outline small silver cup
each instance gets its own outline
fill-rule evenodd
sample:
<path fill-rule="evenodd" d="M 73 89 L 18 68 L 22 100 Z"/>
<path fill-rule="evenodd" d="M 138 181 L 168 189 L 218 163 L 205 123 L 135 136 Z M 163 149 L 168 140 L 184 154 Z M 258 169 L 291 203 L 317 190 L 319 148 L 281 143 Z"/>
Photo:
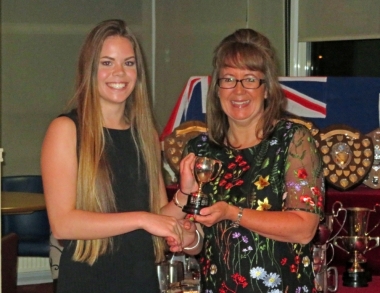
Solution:
<path fill-rule="evenodd" d="M 323 268 L 320 273 L 318 273 L 315 277 L 316 288 L 318 292 L 328 293 L 329 292 L 336 292 L 338 288 L 338 271 L 336 267 L 329 267 L 327 268 Z"/>
<path fill-rule="evenodd" d="M 199 214 L 201 209 L 209 206 L 208 196 L 202 192 L 203 185 L 214 180 L 219 174 L 222 166 L 222 162 L 218 160 L 206 157 L 196 157 L 194 167 L 194 176 L 197 182 L 199 187 L 197 192 L 192 193 L 188 198 L 187 204 L 181 209 L 186 213 L 192 215 Z"/>
<path fill-rule="evenodd" d="M 170 286 L 169 271 L 169 263 L 167 262 L 162 262 L 157 264 L 156 265 L 157 273 L 159 284 L 160 292 L 164 293 L 168 290 Z"/>

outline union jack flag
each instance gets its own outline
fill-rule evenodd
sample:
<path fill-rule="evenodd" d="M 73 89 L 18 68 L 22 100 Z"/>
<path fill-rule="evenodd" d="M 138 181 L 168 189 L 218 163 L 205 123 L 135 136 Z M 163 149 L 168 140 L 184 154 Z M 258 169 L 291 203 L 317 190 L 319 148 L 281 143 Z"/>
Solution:
<path fill-rule="evenodd" d="M 380 78 L 348 77 L 280 77 L 279 79 L 287 100 L 287 111 L 311 121 L 320 129 L 333 124 L 345 124 L 357 129 L 363 133 L 368 133 L 379 127 L 380 97 Z M 181 93 L 161 136 L 161 140 L 170 133 L 180 124 L 186 121 L 193 120 L 205 121 L 206 103 L 208 89 L 210 81 L 210 76 L 195 76 L 190 78 Z"/>

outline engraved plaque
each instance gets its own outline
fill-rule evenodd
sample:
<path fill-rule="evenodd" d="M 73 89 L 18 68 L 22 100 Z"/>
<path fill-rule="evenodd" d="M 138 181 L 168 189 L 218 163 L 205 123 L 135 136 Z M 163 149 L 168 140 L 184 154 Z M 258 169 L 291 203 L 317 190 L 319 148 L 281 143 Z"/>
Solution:
<path fill-rule="evenodd" d="M 315 138 L 318 142 L 318 148 L 322 156 L 323 168 L 323 172 L 328 183 L 332 186 L 339 190 L 347 190 L 363 182 L 370 170 L 376 153 L 373 148 L 373 143 L 371 137 L 362 134 L 357 130 L 346 125 L 340 124 L 332 125 L 321 130 Z M 380 145 L 379 147 L 379 167 L 378 169 L 380 173 Z M 380 144 L 380 129 L 378 138 Z"/>
<path fill-rule="evenodd" d="M 380 128 L 378 128 L 367 134 L 368 137 L 370 137 L 373 143 L 373 147 L 372 152 L 374 153 L 374 157 L 372 165 L 370 170 L 368 174 L 364 180 L 363 183 L 371 188 L 376 189 L 380 189 L 380 184 L 379 180 L 380 176 Z"/>

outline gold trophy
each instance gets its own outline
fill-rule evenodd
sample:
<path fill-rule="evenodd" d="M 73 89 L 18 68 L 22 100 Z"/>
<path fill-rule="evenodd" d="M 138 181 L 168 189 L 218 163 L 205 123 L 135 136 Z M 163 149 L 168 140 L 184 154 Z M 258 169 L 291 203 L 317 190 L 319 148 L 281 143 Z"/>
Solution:
<path fill-rule="evenodd" d="M 368 282 L 372 279 L 371 274 L 367 268 L 367 259 L 363 256 L 366 252 L 380 246 L 380 237 L 370 237 L 369 234 L 380 224 L 380 219 L 370 230 L 368 227 L 369 218 L 371 213 L 377 213 L 376 208 L 380 206 L 377 203 L 372 210 L 360 207 L 346 208 L 347 212 L 347 228 L 343 229 L 347 235 L 345 236 L 339 236 L 334 240 L 334 245 L 351 255 L 347 265 L 346 270 L 343 274 L 343 285 L 350 287 L 366 287 Z"/>
<path fill-rule="evenodd" d="M 214 180 L 217 177 L 221 170 L 222 162 L 218 160 L 206 157 L 196 157 L 194 168 L 194 176 L 197 182 L 199 187 L 198 191 L 191 194 L 188 198 L 187 203 L 182 210 L 186 213 L 192 215 L 199 214 L 201 209 L 205 207 L 209 206 L 208 196 L 202 192 L 203 185 Z"/>

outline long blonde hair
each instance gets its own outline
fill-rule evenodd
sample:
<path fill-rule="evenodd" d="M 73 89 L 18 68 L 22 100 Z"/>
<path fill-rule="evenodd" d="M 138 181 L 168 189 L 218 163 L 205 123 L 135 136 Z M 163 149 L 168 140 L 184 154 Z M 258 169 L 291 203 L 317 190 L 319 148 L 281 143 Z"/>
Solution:
<path fill-rule="evenodd" d="M 99 99 L 97 76 L 100 54 L 105 39 L 111 36 L 121 36 L 129 40 L 133 46 L 136 60 L 137 78 L 135 88 L 127 100 L 125 110 L 125 119 L 131 126 L 132 135 L 136 145 L 141 150 L 143 162 L 147 165 L 147 174 L 139 174 L 147 177 L 149 181 L 150 201 L 150 211 L 158 214 L 160 210 L 159 189 L 160 184 L 159 175 L 161 170 L 160 157 L 160 152 L 157 142 L 157 137 L 156 127 L 152 112 L 146 84 L 146 77 L 143 62 L 143 57 L 137 39 L 126 25 L 124 21 L 115 19 L 101 22 L 89 33 L 80 51 L 77 73 L 76 91 L 70 105 L 77 107 L 78 119 L 78 168 L 76 209 L 104 213 L 117 211 L 111 181 L 112 177 L 105 154 L 105 139 L 103 129 L 103 119 Z M 92 265 L 100 255 L 113 250 L 113 237 L 108 238 L 89 240 L 77 240 L 73 259 L 77 261 L 86 262 Z M 156 261 L 162 260 L 164 256 L 164 244 L 161 238 L 152 236 L 154 242 Z"/>

